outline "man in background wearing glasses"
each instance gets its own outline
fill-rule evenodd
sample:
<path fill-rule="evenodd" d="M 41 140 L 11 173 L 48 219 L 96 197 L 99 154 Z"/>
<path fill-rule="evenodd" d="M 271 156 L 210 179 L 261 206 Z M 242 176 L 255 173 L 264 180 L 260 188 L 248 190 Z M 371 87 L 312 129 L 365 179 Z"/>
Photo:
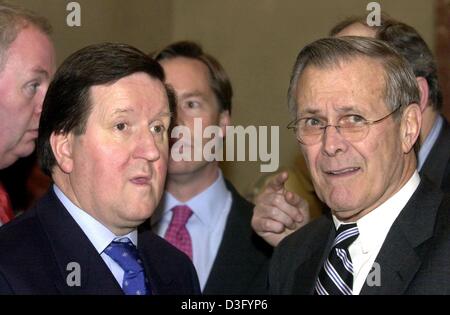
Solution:
<path fill-rule="evenodd" d="M 414 149 L 421 128 L 420 92 L 413 72 L 407 61 L 382 41 L 367 38 L 345 37 L 319 40 L 307 46 L 300 52 L 293 70 L 289 91 L 289 107 L 296 119 L 291 123 L 310 171 L 316 192 L 332 211 L 329 215 L 325 215 L 285 238 L 275 250 L 269 274 L 270 289 L 273 294 L 344 294 L 450 294 L 448 257 L 450 257 L 450 228 L 449 219 L 450 199 L 425 178 L 421 179 L 417 171 L 417 161 Z"/>

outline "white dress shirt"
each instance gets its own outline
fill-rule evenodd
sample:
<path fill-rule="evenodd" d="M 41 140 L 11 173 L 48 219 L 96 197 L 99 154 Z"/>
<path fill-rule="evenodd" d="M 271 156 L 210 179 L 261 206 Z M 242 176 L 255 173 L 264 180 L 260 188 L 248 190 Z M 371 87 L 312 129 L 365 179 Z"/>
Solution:
<path fill-rule="evenodd" d="M 109 256 L 104 251 L 112 241 L 123 241 L 124 238 L 129 238 L 133 244 L 137 247 L 137 229 L 126 235 L 118 237 L 106 227 L 86 212 L 78 207 L 70 201 L 56 185 L 53 185 L 54 192 L 72 217 L 81 228 L 102 258 L 110 270 L 121 287 L 123 282 L 124 272 L 122 268 Z"/>
<path fill-rule="evenodd" d="M 360 219 L 356 222 L 359 232 L 359 237 L 349 247 L 349 252 L 352 260 L 354 273 L 353 284 L 353 294 L 358 295 L 362 288 L 380 250 L 392 225 L 420 184 L 420 177 L 416 170 L 411 177 L 403 187 L 385 202 Z M 342 223 L 333 214 L 333 220 L 337 230 Z M 383 281 L 382 276 L 383 274 L 381 269 L 381 281 Z"/>
<path fill-rule="evenodd" d="M 152 217 L 152 230 L 163 238 L 172 218 L 172 208 L 178 205 L 187 205 L 194 212 L 188 221 L 186 227 L 191 237 L 193 257 L 193 263 L 198 274 L 201 290 L 203 291 L 215 260 L 220 244 L 222 240 L 226 222 L 231 208 L 232 200 L 231 192 L 227 188 L 221 171 L 219 169 L 218 177 L 214 183 L 205 190 L 188 201 L 183 203 L 177 200 L 173 195 L 166 191 L 156 213 Z"/>

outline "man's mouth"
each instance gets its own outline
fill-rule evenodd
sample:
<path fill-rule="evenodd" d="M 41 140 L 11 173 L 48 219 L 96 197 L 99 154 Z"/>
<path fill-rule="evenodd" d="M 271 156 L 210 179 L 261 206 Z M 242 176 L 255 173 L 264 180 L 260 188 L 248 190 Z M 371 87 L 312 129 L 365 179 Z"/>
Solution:
<path fill-rule="evenodd" d="M 325 171 L 325 172 L 327 175 L 336 176 L 343 176 L 352 175 L 359 171 L 361 169 L 358 167 L 346 167 L 348 168 L 344 168 L 338 169 Z"/>
<path fill-rule="evenodd" d="M 134 184 L 142 186 L 149 185 L 150 185 L 150 176 L 136 176 L 131 179 L 131 182 Z"/>

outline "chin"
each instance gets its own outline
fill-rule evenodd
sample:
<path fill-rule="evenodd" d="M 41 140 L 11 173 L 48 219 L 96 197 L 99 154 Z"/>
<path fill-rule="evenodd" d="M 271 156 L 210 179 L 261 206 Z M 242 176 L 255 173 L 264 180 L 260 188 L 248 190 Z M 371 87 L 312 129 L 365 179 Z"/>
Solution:
<path fill-rule="evenodd" d="M 20 157 L 21 158 L 28 156 L 33 152 L 35 148 L 35 145 L 34 140 L 33 142 L 25 144 L 19 147 L 16 151 L 16 156 Z"/>

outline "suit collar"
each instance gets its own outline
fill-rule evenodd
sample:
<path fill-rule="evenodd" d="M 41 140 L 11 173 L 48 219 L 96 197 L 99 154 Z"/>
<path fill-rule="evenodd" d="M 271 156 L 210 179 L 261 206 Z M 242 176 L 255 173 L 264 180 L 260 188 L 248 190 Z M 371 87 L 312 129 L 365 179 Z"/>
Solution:
<path fill-rule="evenodd" d="M 367 281 L 361 290 L 361 294 L 401 294 L 405 292 L 409 284 L 418 270 L 427 251 L 428 246 L 426 241 L 432 237 L 438 210 L 443 195 L 440 191 L 433 188 L 433 184 L 424 178 L 413 196 L 404 208 L 392 226 L 375 261 L 378 265 L 380 269 L 380 286 L 368 286 Z"/>
<path fill-rule="evenodd" d="M 122 294 L 122 290 L 102 259 L 92 244 L 58 199 L 51 188 L 36 208 L 37 217 L 46 233 L 54 257 L 55 267 L 60 272 L 52 274 L 55 285 L 62 294 Z M 80 274 L 81 286 L 68 286 L 67 281 L 75 269 L 71 269 L 67 266 L 79 266 Z"/>
<path fill-rule="evenodd" d="M 438 210 L 443 194 L 432 185 L 425 177 L 421 182 L 417 190 L 394 222 L 375 260 L 381 268 L 381 286 L 368 286 L 366 282 L 362 289 L 360 294 L 399 294 L 404 293 L 420 266 L 428 249 L 426 241 L 433 236 L 434 227 Z M 325 218 L 325 224 L 310 243 L 306 246 L 296 269 L 292 294 L 313 294 L 316 280 L 322 266 L 327 257 L 335 237 L 336 231 L 330 215 L 328 213 Z"/>
<path fill-rule="evenodd" d="M 321 269 L 328 255 L 336 235 L 336 230 L 330 213 L 326 213 L 324 219 L 325 221 L 324 226 L 311 242 L 305 248 L 305 252 L 300 256 L 304 258 L 298 262 L 298 266 L 295 273 L 295 278 L 293 286 L 293 294 L 304 295 L 312 295 L 314 291 L 316 280 Z"/>
<path fill-rule="evenodd" d="M 229 283 L 228 287 L 232 285 L 231 282 L 236 283 L 233 279 L 240 278 L 242 283 L 246 283 L 243 279 L 253 279 L 266 264 L 272 252 L 272 248 L 257 236 L 251 228 L 250 224 L 253 206 L 240 195 L 229 181 L 225 180 L 226 187 L 232 196 L 232 203 L 221 242 L 209 276 L 204 289 L 204 293 L 215 292 L 225 292 L 220 287 L 225 283 Z M 253 288 L 246 288 L 238 284 L 232 293 L 239 294 L 239 292 L 249 292 Z M 236 253 L 239 253 L 238 258 Z"/>
<path fill-rule="evenodd" d="M 143 226 L 150 226 L 149 221 L 148 224 L 144 224 L 139 228 L 138 241 L 139 246 L 138 248 L 140 256 L 144 263 L 144 268 L 150 284 L 152 295 L 159 294 L 164 294 L 174 289 L 170 286 L 173 281 L 173 275 L 165 269 L 165 262 L 161 262 L 160 254 L 155 251 L 158 236 L 157 236 Z"/>

